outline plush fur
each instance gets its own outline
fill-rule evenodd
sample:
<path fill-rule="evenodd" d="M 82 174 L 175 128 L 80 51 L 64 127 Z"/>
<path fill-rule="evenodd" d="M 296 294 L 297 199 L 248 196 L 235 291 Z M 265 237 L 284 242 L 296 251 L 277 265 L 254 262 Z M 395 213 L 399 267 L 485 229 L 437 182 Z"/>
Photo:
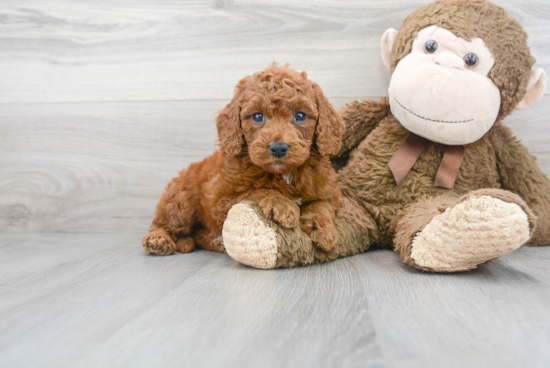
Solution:
<path fill-rule="evenodd" d="M 485 0 L 439 0 L 420 8 L 406 18 L 398 33 L 392 52 L 391 70 L 393 71 L 401 59 L 411 52 L 413 42 L 420 30 L 431 25 L 437 25 L 468 41 L 476 37 L 482 38 L 495 57 L 495 64 L 488 76 L 501 91 L 501 106 L 498 118 L 500 120 L 509 115 L 523 98 L 535 60 L 531 55 L 527 42 L 527 35 L 518 21 L 509 17 L 504 9 Z"/>
<path fill-rule="evenodd" d="M 201 162 L 192 164 L 168 185 L 158 204 L 155 216 L 148 235 L 143 238 L 143 246 L 147 252 L 157 254 L 171 254 L 177 250 L 184 253 L 192 251 L 196 245 L 209 250 L 221 252 L 225 250 L 221 236 L 222 226 L 231 207 L 243 200 L 252 200 L 258 203 L 263 215 L 287 229 L 299 226 L 323 249 L 329 250 L 339 241 L 333 223 L 341 194 L 336 184 L 336 174 L 330 163 L 329 155 L 338 152 L 344 127 L 343 122 L 315 82 L 308 80 L 306 73 L 299 73 L 285 66 L 274 65 L 266 70 L 242 79 L 237 86 L 233 100 L 218 114 L 217 123 L 220 150 Z M 288 153 L 282 157 L 276 157 L 268 151 L 274 142 L 288 144 Z M 259 123 L 252 121 L 252 116 L 259 112 L 264 113 L 265 121 Z M 294 121 L 294 115 L 298 112 L 304 112 L 308 118 L 303 122 Z"/>
<path fill-rule="evenodd" d="M 457 198 L 443 196 L 413 204 L 394 219 L 395 228 L 390 228 L 390 232 L 396 234 L 394 241 L 396 251 L 402 255 L 406 263 L 412 264 L 421 269 L 442 272 L 460 271 L 475 268 L 480 264 L 511 252 L 527 242 L 534 232 L 536 219 L 526 204 L 516 195 L 507 191 L 488 189 L 482 189 Z"/>
<path fill-rule="evenodd" d="M 489 75 L 501 91 L 502 103 L 498 120 L 483 137 L 465 148 L 465 155 L 453 189 L 434 187 L 434 180 L 444 152 L 443 144 L 432 143 L 421 155 L 401 184 L 397 185 L 387 163 L 410 134 L 391 113 L 388 100 L 353 102 L 341 110 L 346 126 L 342 147 L 334 161 L 340 168 L 338 180 L 343 196 L 335 222 L 339 238 L 338 247 L 326 252 L 316 248 L 300 229 L 285 229 L 266 219 L 260 219 L 269 225 L 255 228 L 257 237 L 263 237 L 265 245 L 274 244 L 271 240 L 275 234 L 277 258 L 270 267 L 290 267 L 328 261 L 366 251 L 374 247 L 395 249 L 407 264 L 426 271 L 451 272 L 475 268 L 522 245 L 545 245 L 550 243 L 550 181 L 537 165 L 536 160 L 502 123 L 502 119 L 514 109 L 525 93 L 531 67 L 534 61 L 528 50 L 525 31 L 500 8 L 486 1 L 447 0 L 434 2 L 415 12 L 404 21 L 393 48 L 392 67 L 409 52 L 414 37 L 422 28 L 434 24 L 441 26 L 466 39 L 478 36 L 485 40 L 497 62 Z M 438 232 L 452 231 L 455 236 L 450 237 L 439 255 L 427 251 L 427 246 L 414 252 L 415 240 L 429 226 L 428 230 L 418 244 L 434 238 Z M 223 234 L 226 247 L 255 247 L 247 239 L 234 236 L 240 221 L 232 216 Z M 490 216 L 502 212 L 513 244 L 488 242 L 498 228 Z M 459 234 L 468 232 L 469 222 L 456 220 L 473 214 L 487 226 L 480 226 L 477 233 L 461 243 Z M 242 203 L 238 211 L 245 211 L 244 207 L 255 208 L 256 204 Z M 430 258 L 440 258 L 445 262 L 430 263 Z M 449 211 L 452 218 L 438 217 Z M 255 262 L 243 262 L 255 267 Z"/>

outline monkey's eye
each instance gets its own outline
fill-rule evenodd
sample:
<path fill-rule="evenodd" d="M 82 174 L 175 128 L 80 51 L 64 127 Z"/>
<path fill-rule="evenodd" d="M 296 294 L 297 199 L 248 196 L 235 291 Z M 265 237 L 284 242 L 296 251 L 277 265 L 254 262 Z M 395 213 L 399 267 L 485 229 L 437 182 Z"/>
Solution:
<path fill-rule="evenodd" d="M 425 52 L 431 54 L 436 52 L 438 48 L 438 46 L 437 42 L 433 40 L 428 40 L 430 41 L 427 41 L 424 47 Z"/>
<path fill-rule="evenodd" d="M 264 122 L 264 117 L 263 113 L 256 113 L 252 115 L 252 119 L 254 123 L 259 124 Z"/>
<path fill-rule="evenodd" d="M 302 123 L 306 121 L 307 117 L 305 113 L 301 112 L 297 112 L 294 117 L 295 122 L 300 123 Z"/>
<path fill-rule="evenodd" d="M 473 68 L 479 63 L 479 59 L 476 54 L 470 53 L 471 54 L 467 54 L 464 58 L 465 65 L 469 68 Z"/>

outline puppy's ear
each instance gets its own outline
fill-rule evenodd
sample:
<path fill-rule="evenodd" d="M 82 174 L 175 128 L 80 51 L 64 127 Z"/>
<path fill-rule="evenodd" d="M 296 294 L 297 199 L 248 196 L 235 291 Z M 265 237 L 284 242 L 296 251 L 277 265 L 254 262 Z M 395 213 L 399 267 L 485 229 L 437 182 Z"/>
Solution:
<path fill-rule="evenodd" d="M 341 146 L 341 142 L 345 127 L 342 117 L 338 114 L 332 105 L 324 95 L 319 85 L 315 82 L 311 82 L 314 93 L 319 115 L 316 130 L 316 143 L 320 156 L 337 154 Z"/>
<path fill-rule="evenodd" d="M 238 156 L 241 152 L 244 142 L 240 116 L 241 105 L 243 97 L 242 94 L 246 85 L 248 77 L 240 80 L 236 87 L 234 96 L 229 104 L 222 110 L 218 113 L 217 120 L 217 124 L 218 138 L 220 149 L 223 153 L 233 157 Z"/>

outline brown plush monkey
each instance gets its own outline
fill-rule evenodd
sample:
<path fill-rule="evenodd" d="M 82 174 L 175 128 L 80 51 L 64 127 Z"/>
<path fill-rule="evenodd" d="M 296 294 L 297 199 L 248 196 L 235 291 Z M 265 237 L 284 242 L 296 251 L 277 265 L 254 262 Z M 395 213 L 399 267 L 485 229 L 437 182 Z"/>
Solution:
<path fill-rule="evenodd" d="M 388 98 L 351 103 L 340 111 L 347 125 L 342 148 L 336 159 L 344 164 L 338 179 L 343 195 L 335 223 L 339 237 L 338 247 L 329 252 L 322 251 L 299 229 L 285 229 L 264 218 L 254 202 L 243 202 L 233 207 L 224 225 L 223 236 L 227 253 L 236 260 L 257 268 L 290 267 L 328 261 L 366 251 L 375 245 L 395 249 L 407 264 L 420 269 L 439 272 L 453 272 L 473 269 L 525 245 L 537 246 L 550 243 L 550 182 L 535 163 L 535 159 L 501 121 L 516 108 L 528 108 L 539 100 L 545 90 L 546 78 L 543 70 L 531 70 L 535 62 L 527 45 L 527 36 L 520 24 L 499 7 L 484 0 L 445 0 L 432 3 L 417 10 L 406 19 L 398 32 L 391 29 L 384 34 L 382 41 L 383 60 L 392 72 Z"/>

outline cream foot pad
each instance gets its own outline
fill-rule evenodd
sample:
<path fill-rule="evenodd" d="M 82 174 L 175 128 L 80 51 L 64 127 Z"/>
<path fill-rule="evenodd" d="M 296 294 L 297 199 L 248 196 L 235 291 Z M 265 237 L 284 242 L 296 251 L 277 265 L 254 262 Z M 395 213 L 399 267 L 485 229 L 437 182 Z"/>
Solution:
<path fill-rule="evenodd" d="M 412 244 L 411 257 L 417 265 L 441 272 L 448 272 L 461 271 L 475 268 L 480 264 L 511 252 L 520 247 L 529 240 L 530 236 L 528 217 L 519 205 L 488 196 L 481 196 L 468 199 L 447 210 L 443 213 L 434 217 L 430 223 L 420 232 L 415 237 Z"/>
<path fill-rule="evenodd" d="M 237 261 L 252 267 L 264 269 L 274 268 L 276 263 L 278 250 L 276 235 L 275 231 L 264 222 L 260 217 L 253 206 L 247 203 L 240 203 L 233 206 L 228 213 L 228 216 L 224 223 L 222 234 L 225 248 L 228 254 Z"/>

